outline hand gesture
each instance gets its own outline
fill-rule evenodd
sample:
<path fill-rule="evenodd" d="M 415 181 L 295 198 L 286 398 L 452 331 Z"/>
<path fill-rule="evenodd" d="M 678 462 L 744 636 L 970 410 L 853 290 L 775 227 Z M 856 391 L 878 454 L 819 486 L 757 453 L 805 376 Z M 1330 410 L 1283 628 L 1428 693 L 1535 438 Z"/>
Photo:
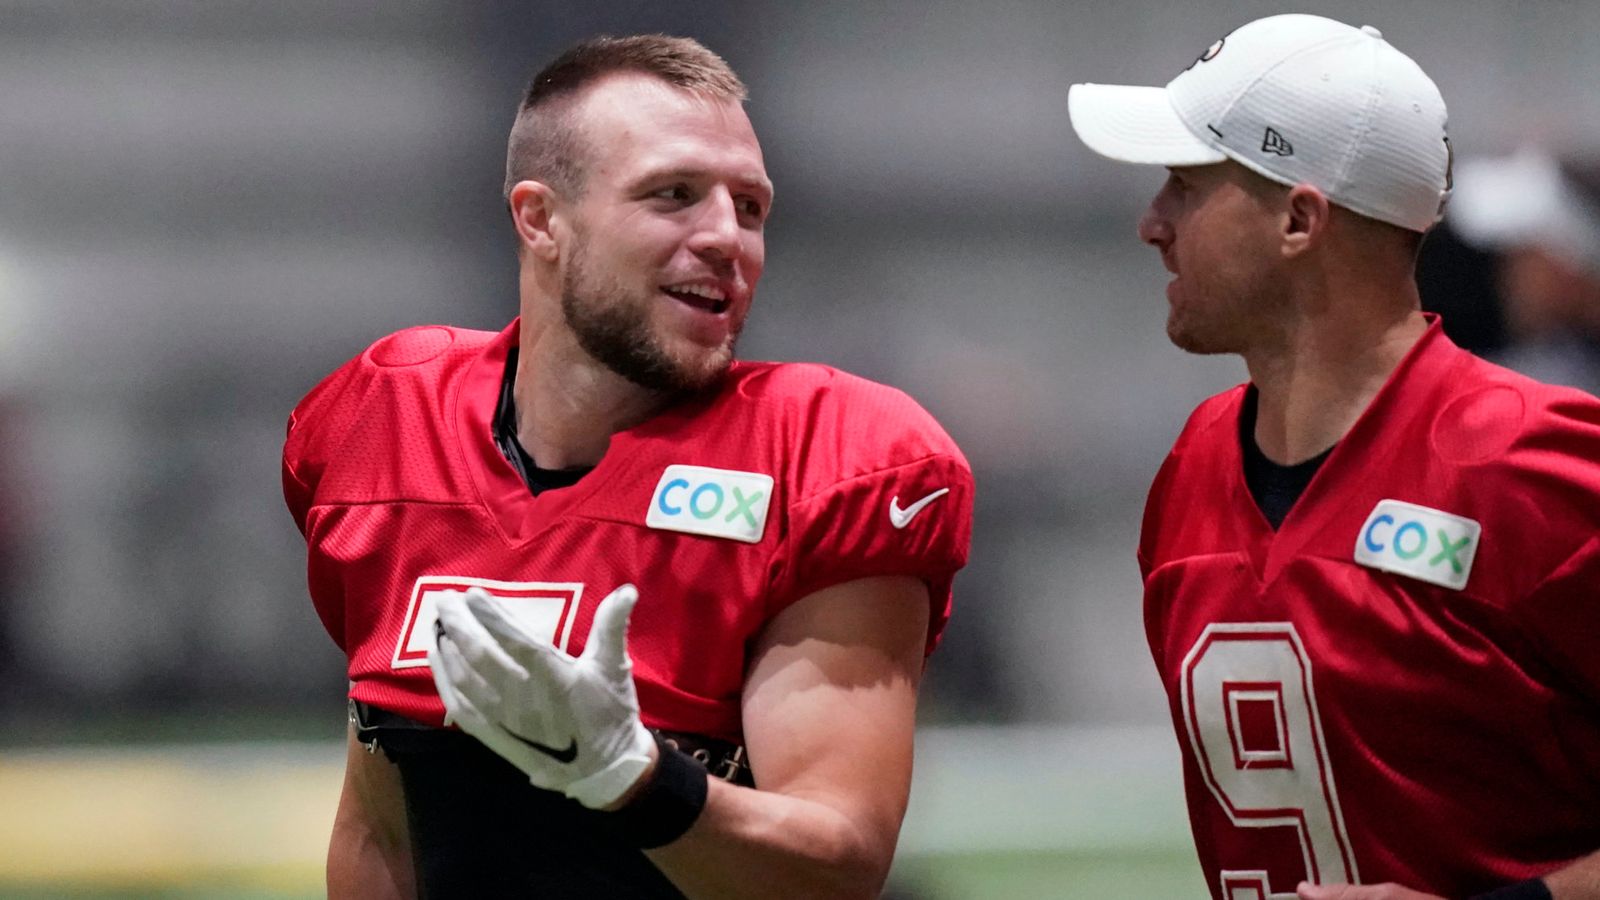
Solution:
<path fill-rule="evenodd" d="M 622 585 L 600 602 L 583 653 L 576 658 L 529 634 L 503 612 L 486 592 L 478 588 L 438 600 L 437 645 L 428 656 L 433 678 L 451 720 L 527 774 L 534 785 L 562 793 L 593 809 L 608 808 L 633 788 L 653 764 L 657 750 L 651 734 L 642 724 L 625 641 L 629 618 L 638 596 L 633 585 Z"/>

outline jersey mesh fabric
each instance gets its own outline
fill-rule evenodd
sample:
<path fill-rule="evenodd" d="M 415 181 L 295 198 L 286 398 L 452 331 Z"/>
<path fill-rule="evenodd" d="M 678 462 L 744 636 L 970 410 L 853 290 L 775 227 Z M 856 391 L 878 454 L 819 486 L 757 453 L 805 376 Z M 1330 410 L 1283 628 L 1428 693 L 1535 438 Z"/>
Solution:
<path fill-rule="evenodd" d="M 1435 322 L 1317 473 L 1276 534 L 1263 519 L 1244 484 L 1237 429 L 1243 387 L 1209 400 L 1194 413 L 1151 489 L 1140 546 L 1148 641 L 1173 707 L 1197 849 L 1214 897 L 1226 897 L 1225 883 L 1291 894 L 1297 880 L 1395 882 L 1442 896 L 1465 896 L 1541 874 L 1600 846 L 1600 667 L 1592 648 L 1600 616 L 1592 594 L 1600 575 L 1595 535 L 1600 525 L 1600 402 L 1573 391 L 1541 385 L 1473 358 L 1448 342 Z M 1386 498 L 1466 517 L 1483 526 L 1468 580 L 1460 591 L 1358 564 L 1353 551 L 1368 516 Z"/>
<path fill-rule="evenodd" d="M 491 440 L 490 424 L 507 353 L 518 335 L 516 322 L 498 335 L 454 329 L 444 342 L 438 328 L 414 329 L 387 338 L 314 389 L 293 414 L 284 460 L 286 501 L 308 539 L 310 594 L 329 632 L 349 656 L 352 697 L 424 723 L 440 724 L 443 711 L 424 665 L 397 665 L 414 610 L 433 579 L 485 579 L 508 585 L 557 585 L 574 594 L 557 642 L 574 655 L 582 650 L 595 603 L 621 583 L 634 582 L 641 591 L 629 635 L 643 718 L 652 727 L 740 741 L 739 703 L 748 650 L 768 620 L 811 590 L 869 575 L 911 575 L 928 583 L 933 613 L 928 642 L 931 651 L 948 616 L 952 578 L 967 558 L 973 485 L 967 462 L 935 422 L 903 393 L 818 365 L 737 363 L 719 390 L 671 408 L 638 427 L 617 434 L 599 465 L 574 486 L 531 494 Z M 647 527 L 644 519 L 668 465 L 765 474 L 774 479 L 763 538 L 755 544 Z M 948 489 L 903 527 L 894 527 L 889 508 Z M 379 365 L 373 358 L 422 360 L 405 366 Z"/>
<path fill-rule="evenodd" d="M 628 636 L 643 721 L 654 728 L 740 742 L 740 696 L 750 648 L 769 619 L 811 590 L 867 575 L 906 574 L 928 582 L 933 612 L 927 646 L 932 649 L 948 615 L 951 579 L 966 559 L 973 486 L 964 458 L 929 416 L 899 392 L 819 366 L 738 364 L 717 393 L 685 403 L 613 438 L 603 461 L 576 483 L 532 493 L 492 439 L 491 424 L 517 322 L 498 335 L 429 327 L 387 337 L 317 386 L 292 414 L 284 458 L 285 500 L 308 541 L 308 583 L 320 617 L 349 659 L 352 698 L 426 726 L 440 726 L 444 716 L 425 663 L 409 640 L 428 591 L 484 586 L 504 602 L 560 605 L 547 638 L 573 654 L 581 652 L 597 601 L 622 582 L 641 589 Z M 379 742 L 400 769 L 421 893 L 431 897 L 565 897 L 672 898 L 681 896 L 641 853 L 609 832 L 605 817 L 530 785 L 521 773 L 460 732 L 406 727 L 379 733 Z M 668 466 L 689 465 L 768 475 L 773 479 L 764 535 L 757 544 L 648 527 L 644 520 Z M 898 528 L 888 509 L 945 488 L 949 492 Z"/>

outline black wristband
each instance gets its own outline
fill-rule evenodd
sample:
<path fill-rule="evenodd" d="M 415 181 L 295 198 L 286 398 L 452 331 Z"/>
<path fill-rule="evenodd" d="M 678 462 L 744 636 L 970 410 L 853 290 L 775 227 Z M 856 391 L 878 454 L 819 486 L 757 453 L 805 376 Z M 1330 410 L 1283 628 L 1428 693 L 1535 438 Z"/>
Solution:
<path fill-rule="evenodd" d="M 1543 879 L 1535 878 L 1513 884 L 1484 893 L 1475 895 L 1468 900 L 1552 900 L 1552 894 Z"/>
<path fill-rule="evenodd" d="M 607 823 L 628 843 L 641 849 L 657 848 L 675 841 L 692 826 L 705 806 L 709 789 L 707 768 L 690 755 L 667 745 L 657 738 L 659 757 L 651 777 L 623 807 L 606 815 Z"/>

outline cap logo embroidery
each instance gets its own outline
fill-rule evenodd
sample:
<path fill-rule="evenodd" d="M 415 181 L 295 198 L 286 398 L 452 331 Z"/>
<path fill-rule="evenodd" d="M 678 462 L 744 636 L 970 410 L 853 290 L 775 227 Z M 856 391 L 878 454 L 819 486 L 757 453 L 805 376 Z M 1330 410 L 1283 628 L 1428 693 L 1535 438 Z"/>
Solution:
<path fill-rule="evenodd" d="M 1291 143 L 1269 125 L 1265 130 L 1261 151 L 1285 157 L 1292 156 L 1294 151 Z"/>

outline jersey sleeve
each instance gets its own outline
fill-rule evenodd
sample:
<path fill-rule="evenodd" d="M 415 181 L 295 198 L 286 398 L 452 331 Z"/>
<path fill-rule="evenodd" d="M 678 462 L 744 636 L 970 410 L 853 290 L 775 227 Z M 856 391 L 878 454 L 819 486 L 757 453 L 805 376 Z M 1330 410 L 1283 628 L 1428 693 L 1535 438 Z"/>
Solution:
<path fill-rule="evenodd" d="M 342 365 L 313 388 L 292 410 L 288 419 L 282 458 L 282 482 L 286 505 L 303 536 L 307 534 L 307 517 L 315 498 L 317 486 L 330 458 L 330 445 L 334 443 L 350 417 L 349 410 L 360 391 L 361 358 L 357 357 Z"/>
<path fill-rule="evenodd" d="M 1148 492 L 1141 522 L 1140 538 L 1135 553 L 1142 581 L 1148 581 L 1156 565 L 1156 548 L 1160 526 L 1167 501 L 1167 487 L 1177 463 L 1170 454 L 1160 468 Z"/>
<path fill-rule="evenodd" d="M 1540 649 L 1542 657 L 1558 674 L 1591 702 L 1600 706 L 1600 655 L 1595 652 L 1595 637 L 1600 634 L 1600 521 L 1600 425 L 1600 401 L 1574 390 L 1540 385 L 1536 396 L 1540 408 L 1532 424 L 1504 458 L 1504 519 L 1516 518 L 1527 525 L 1500 539 L 1511 542 L 1516 559 L 1547 560 L 1536 583 L 1525 591 L 1518 589 L 1512 612 Z"/>
<path fill-rule="evenodd" d="M 359 435 L 375 426 L 371 421 L 362 425 L 362 417 L 371 413 L 369 401 L 374 396 L 393 396 L 396 373 L 406 372 L 433 359 L 453 345 L 463 345 L 458 339 L 471 333 L 439 326 L 424 325 L 405 329 L 382 338 L 324 378 L 296 406 L 289 416 L 282 462 L 283 487 L 286 503 L 299 529 L 308 537 L 308 520 L 323 475 L 333 460 L 344 450 L 347 436 Z"/>
<path fill-rule="evenodd" d="M 1537 586 L 1520 604 L 1519 617 L 1548 662 L 1564 681 L 1574 686 L 1591 704 L 1600 706 L 1600 654 L 1595 653 L 1595 637 L 1600 634 L 1600 596 L 1595 591 L 1600 582 L 1600 537 L 1592 537 Z"/>
<path fill-rule="evenodd" d="M 338 441 L 352 418 L 350 411 L 363 389 L 361 360 L 359 356 L 334 371 L 308 393 L 289 415 L 282 459 L 282 483 L 286 505 L 297 527 L 309 543 L 314 537 L 311 510 L 316 505 L 318 489 Z M 337 578 L 319 568 L 317 554 L 308 554 L 307 580 L 313 604 L 326 631 L 341 650 L 349 651 L 345 638 L 344 608 Z"/>
<path fill-rule="evenodd" d="M 807 450 L 809 472 L 801 480 L 801 492 L 789 501 L 787 535 L 776 556 L 777 575 L 767 611 L 768 619 L 795 601 L 824 588 L 865 577 L 897 575 L 917 577 L 928 585 L 931 605 L 927 652 L 935 648 L 950 614 L 953 577 L 966 563 L 970 544 L 974 483 L 968 462 L 934 419 L 902 393 L 866 382 L 839 405 L 837 418 L 824 414 L 811 424 Z"/>
<path fill-rule="evenodd" d="M 1206 448 L 1217 446 L 1216 429 L 1226 429 L 1225 441 L 1231 443 L 1238 409 L 1248 385 L 1239 385 L 1207 399 L 1192 412 L 1157 473 L 1147 494 L 1136 555 L 1142 578 L 1147 584 L 1153 573 L 1170 559 L 1173 549 L 1170 545 L 1178 530 L 1167 526 L 1185 513 L 1196 500 L 1191 487 L 1194 478 L 1180 476 L 1180 471 L 1191 471 L 1197 465 L 1204 469 L 1213 468 L 1214 451 Z"/>

